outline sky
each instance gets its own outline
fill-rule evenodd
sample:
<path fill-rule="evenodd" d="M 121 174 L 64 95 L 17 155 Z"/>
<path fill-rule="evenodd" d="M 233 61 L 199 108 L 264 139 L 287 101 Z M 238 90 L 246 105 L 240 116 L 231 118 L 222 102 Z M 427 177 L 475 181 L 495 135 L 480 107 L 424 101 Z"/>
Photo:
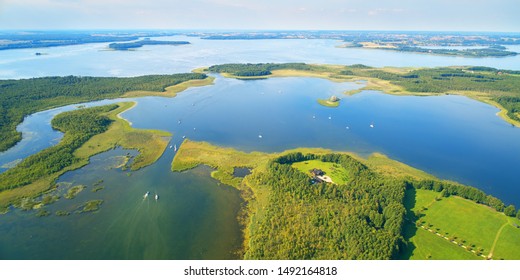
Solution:
<path fill-rule="evenodd" d="M 259 30 L 264 29 L 277 30 L 398 30 L 459 31 L 487 31 L 520 32 L 520 0 L 121 0 L 120 0 L 0 0 L 0 30 L 17 29 L 43 30 L 48 29 L 219 29 Z"/>

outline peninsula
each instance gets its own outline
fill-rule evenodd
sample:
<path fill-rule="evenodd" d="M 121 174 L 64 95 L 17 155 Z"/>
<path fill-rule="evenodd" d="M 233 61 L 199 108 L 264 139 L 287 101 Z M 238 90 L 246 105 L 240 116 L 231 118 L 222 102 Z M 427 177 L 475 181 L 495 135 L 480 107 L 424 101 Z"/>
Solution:
<path fill-rule="evenodd" d="M 322 149 L 301 148 L 274 154 L 254 152 L 250 153 L 214 146 L 208 143 L 185 140 L 181 146 L 172 163 L 172 170 L 176 172 L 186 170 L 203 164 L 216 168 L 211 176 L 238 189 L 246 202 L 239 217 L 243 228 L 243 258 L 250 259 L 518 259 L 520 231 L 516 228 L 520 221 L 512 206 L 505 207 L 501 201 L 477 189 L 452 182 L 439 180 L 428 174 L 378 154 L 363 158 L 351 153 L 338 152 Z M 242 178 L 233 175 L 235 169 L 244 167 L 251 169 L 251 174 Z M 330 177 L 333 182 L 318 181 L 313 179 L 317 171 Z"/>

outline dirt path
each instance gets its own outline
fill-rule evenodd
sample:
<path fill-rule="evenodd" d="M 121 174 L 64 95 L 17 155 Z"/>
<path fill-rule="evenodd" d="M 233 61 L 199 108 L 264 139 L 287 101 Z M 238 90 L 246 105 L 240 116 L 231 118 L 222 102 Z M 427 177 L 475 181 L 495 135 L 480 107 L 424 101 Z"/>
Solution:
<path fill-rule="evenodd" d="M 498 231 L 495 237 L 492 247 L 491 247 L 489 255 L 486 257 L 489 259 L 491 259 L 493 255 L 494 250 L 498 240 L 502 231 L 509 223 L 508 221 L 503 225 L 502 225 L 500 229 Z"/>

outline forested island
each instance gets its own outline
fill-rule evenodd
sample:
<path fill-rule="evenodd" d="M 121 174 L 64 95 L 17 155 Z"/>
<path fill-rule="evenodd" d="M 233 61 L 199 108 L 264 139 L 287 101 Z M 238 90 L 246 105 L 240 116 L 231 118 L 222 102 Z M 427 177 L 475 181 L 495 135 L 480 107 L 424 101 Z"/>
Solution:
<path fill-rule="evenodd" d="M 113 43 L 109 44 L 109 48 L 115 50 L 130 50 L 142 47 L 146 45 L 171 45 L 173 46 L 190 44 L 190 42 L 186 41 L 161 41 L 146 39 L 142 40 L 141 40 L 133 42 Z"/>
<path fill-rule="evenodd" d="M 53 47 L 75 45 L 94 43 L 121 42 L 136 40 L 143 37 L 158 36 L 169 36 L 179 34 L 176 32 L 128 32 L 116 31 L 94 32 L 85 31 L 53 32 L 40 32 L 36 31 L 30 32 L 16 32 L 0 32 L 0 50 Z"/>
<path fill-rule="evenodd" d="M 425 173 L 377 154 L 364 159 L 354 154 L 340 153 L 322 149 L 297 149 L 276 154 L 246 153 L 205 143 L 185 140 L 172 163 L 172 171 L 182 171 L 203 164 L 216 168 L 211 176 L 240 190 L 246 203 L 240 216 L 244 234 L 244 250 L 242 254 L 245 259 L 465 259 L 518 259 L 520 231 L 516 228 L 520 214 L 512 205 L 506 207 L 500 200 L 477 189 L 452 182 L 439 180 Z M 326 170 L 334 183 L 315 181 L 315 170 Z M 243 178 L 233 176 L 234 168 L 252 168 L 252 173 Z M 445 216 L 438 214 L 437 206 L 442 207 Z M 481 227 L 486 227 L 489 231 L 480 231 Z M 492 241 L 500 236 L 499 243 Z"/>

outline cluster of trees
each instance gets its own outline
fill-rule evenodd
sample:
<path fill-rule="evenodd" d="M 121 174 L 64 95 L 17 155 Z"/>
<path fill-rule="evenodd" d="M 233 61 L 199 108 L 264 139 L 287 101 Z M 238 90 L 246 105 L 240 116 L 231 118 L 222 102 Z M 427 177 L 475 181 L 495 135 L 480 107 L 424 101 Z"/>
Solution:
<path fill-rule="evenodd" d="M 152 75 L 126 78 L 104 77 L 80 77 L 74 76 L 37 78 L 17 80 L 0 80 L 0 151 L 5 151 L 21 139 L 21 133 L 16 131 L 16 127 L 23 119 L 27 115 L 49 108 L 82 102 L 118 97 L 129 91 L 139 90 L 152 91 L 163 91 L 166 87 L 178 84 L 185 81 L 196 79 L 206 79 L 206 74 L 188 73 L 186 74 L 160 75 Z"/>
<path fill-rule="evenodd" d="M 60 114 L 53 119 L 51 123 L 53 128 L 64 132 L 64 136 L 60 143 L 55 146 L 46 149 L 25 159 L 15 167 L 6 171 L 0 175 L 0 191 L 20 187 L 60 171 L 67 167 L 79 162 L 81 159 L 74 156 L 74 151 L 80 147 L 93 136 L 107 130 L 112 121 L 103 114 L 118 108 L 118 105 L 107 105 L 104 106 L 82 109 Z"/>
<path fill-rule="evenodd" d="M 73 152 L 94 135 L 104 132 L 110 124 L 111 120 L 105 116 L 99 114 L 108 112 L 117 108 L 117 105 L 106 105 L 108 106 L 97 107 L 62 113 L 52 120 L 52 127 L 65 133 L 61 142 L 57 145 L 44 150 L 27 158 L 15 167 L 0 175 L 1 179 L 0 190 L 12 188 L 27 184 L 44 176 L 57 172 L 79 160 L 73 156 Z"/>
<path fill-rule="evenodd" d="M 226 73 L 231 74 L 236 76 L 247 77 L 261 76 L 270 75 L 273 70 L 287 69 L 302 70 L 311 70 L 313 66 L 302 63 L 284 63 L 280 64 L 274 63 L 265 63 L 253 64 L 247 63 L 249 64 L 225 64 L 212 66 L 208 68 L 209 71 L 219 73 Z"/>
<path fill-rule="evenodd" d="M 508 111 L 507 114 L 511 119 L 518 121 L 520 121 L 520 96 L 516 97 L 510 96 L 500 96 L 493 99 L 495 101 L 505 108 Z"/>
<path fill-rule="evenodd" d="M 405 212 L 403 204 L 405 184 L 402 180 L 383 177 L 374 173 L 358 161 L 347 155 L 331 154 L 322 156 L 293 153 L 278 158 L 270 162 L 266 172 L 255 174 L 252 179 L 261 188 L 269 188 L 269 204 L 253 216 L 249 231 L 248 249 L 244 258 L 257 259 L 389 259 L 398 252 Z M 310 159 L 318 159 L 339 164 L 348 172 L 350 180 L 344 185 L 339 185 L 326 183 L 312 184 L 309 176 L 292 167 L 291 163 Z"/>
<path fill-rule="evenodd" d="M 132 49 L 139 48 L 145 45 L 181 45 L 190 44 L 190 42 L 186 41 L 162 41 L 148 40 L 144 39 L 146 40 L 142 40 L 131 42 L 117 43 L 113 43 L 109 44 L 109 48 L 116 50 L 127 50 Z"/>
<path fill-rule="evenodd" d="M 504 203 L 499 199 L 490 195 L 488 195 L 482 191 L 473 187 L 463 185 L 454 183 L 436 180 L 423 180 L 419 181 L 407 181 L 407 185 L 410 187 L 414 187 L 418 189 L 423 189 L 436 191 L 441 193 L 445 197 L 449 197 L 450 195 L 454 195 L 462 197 L 466 199 L 471 200 L 477 203 L 489 206 L 500 212 L 504 212 L 507 216 L 515 216 L 515 208 L 512 204 L 506 207 Z"/>

